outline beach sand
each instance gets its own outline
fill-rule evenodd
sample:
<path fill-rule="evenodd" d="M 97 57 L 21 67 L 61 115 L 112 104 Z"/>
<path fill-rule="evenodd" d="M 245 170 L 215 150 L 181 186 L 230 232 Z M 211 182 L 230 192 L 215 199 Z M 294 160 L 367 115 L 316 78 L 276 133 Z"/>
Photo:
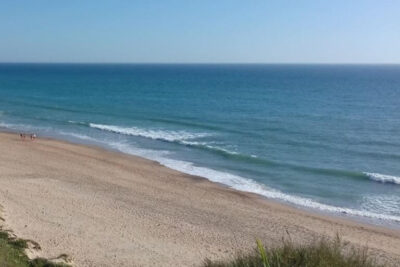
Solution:
<path fill-rule="evenodd" d="M 52 258 L 64 253 L 70 256 L 76 266 L 199 266 L 205 258 L 226 259 L 239 250 L 254 249 L 256 238 L 260 238 L 268 246 L 280 244 L 282 237 L 291 238 L 294 242 L 305 243 L 320 237 L 334 237 L 338 232 L 343 239 L 358 247 L 367 245 L 372 253 L 385 262 L 393 265 L 400 262 L 400 231 L 366 225 L 341 218 L 316 214 L 267 200 L 254 194 L 239 192 L 211 182 L 166 168 L 155 162 L 132 156 L 97 148 L 47 139 L 38 139 L 33 142 L 20 140 L 17 134 L 0 133 L 0 203 L 2 207 L 1 216 L 5 219 L 3 223 L 19 237 L 33 240 L 39 243 L 42 249 L 37 255 Z"/>

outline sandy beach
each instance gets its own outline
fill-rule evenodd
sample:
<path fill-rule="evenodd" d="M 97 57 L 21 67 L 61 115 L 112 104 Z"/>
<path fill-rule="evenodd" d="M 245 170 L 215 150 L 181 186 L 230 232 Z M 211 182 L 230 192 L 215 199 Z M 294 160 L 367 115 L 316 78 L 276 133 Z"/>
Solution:
<path fill-rule="evenodd" d="M 279 244 L 283 237 L 290 237 L 294 242 L 305 243 L 319 237 L 332 237 L 339 233 L 342 238 L 357 247 L 368 246 L 372 254 L 378 256 L 381 261 L 394 265 L 400 261 L 400 231 L 367 225 L 340 218 L 325 216 L 304 211 L 265 199 L 256 195 L 230 189 L 201 178 L 191 176 L 166 168 L 155 162 L 98 148 L 39 138 L 35 141 L 21 141 L 17 134 L 0 133 L 0 199 L 2 223 L 19 237 L 36 241 L 42 248 L 36 255 L 53 258 L 65 252 L 76 266 L 199 266 L 205 258 L 224 259 L 233 255 L 236 251 L 253 249 L 256 238 L 260 238 L 268 246 Z"/>

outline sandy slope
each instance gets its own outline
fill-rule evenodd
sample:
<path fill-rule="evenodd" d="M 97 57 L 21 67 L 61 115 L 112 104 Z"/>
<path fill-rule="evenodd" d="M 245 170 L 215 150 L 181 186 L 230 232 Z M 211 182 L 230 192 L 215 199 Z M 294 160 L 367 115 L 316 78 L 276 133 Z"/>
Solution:
<path fill-rule="evenodd" d="M 204 258 L 225 258 L 238 250 L 252 248 L 256 237 L 261 238 L 268 245 L 277 244 L 288 231 L 295 242 L 305 242 L 324 235 L 333 236 L 338 231 L 343 238 L 357 245 L 368 245 L 373 253 L 394 265 L 400 258 L 400 232 L 363 225 L 348 221 L 308 213 L 263 199 L 255 195 L 231 190 L 203 179 L 186 175 L 140 158 L 88 147 L 51 140 L 21 141 L 17 135 L 0 133 L 0 199 L 6 224 L 19 236 L 37 241 L 42 247 L 41 256 L 54 257 L 62 253 L 68 254 L 77 266 L 182 266 L 199 265 Z"/>

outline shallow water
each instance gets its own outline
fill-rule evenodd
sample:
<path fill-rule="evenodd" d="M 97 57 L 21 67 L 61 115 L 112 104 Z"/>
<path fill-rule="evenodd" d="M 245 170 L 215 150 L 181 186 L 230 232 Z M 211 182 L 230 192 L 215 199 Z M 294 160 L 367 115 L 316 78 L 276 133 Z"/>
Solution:
<path fill-rule="evenodd" d="M 400 66 L 390 65 L 153 65 L 0 64 L 0 126 L 10 129 L 67 139 L 72 141 L 95 144 L 156 160 L 169 167 L 188 173 L 202 176 L 238 189 L 258 193 L 264 196 L 300 206 L 324 211 L 352 215 L 382 222 L 400 223 Z"/>

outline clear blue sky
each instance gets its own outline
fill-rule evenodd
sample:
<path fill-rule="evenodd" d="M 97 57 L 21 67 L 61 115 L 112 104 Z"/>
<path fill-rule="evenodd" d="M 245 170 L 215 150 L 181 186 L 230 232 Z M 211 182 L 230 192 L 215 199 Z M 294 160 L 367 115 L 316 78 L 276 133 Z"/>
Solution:
<path fill-rule="evenodd" d="M 373 0 L 297 0 L 258 1 L 254 0 L 157 0 L 128 1 L 110 0 L 0 0 L 0 62 L 183 62 L 227 62 L 288 63 L 400 63 L 400 0 Z"/>

